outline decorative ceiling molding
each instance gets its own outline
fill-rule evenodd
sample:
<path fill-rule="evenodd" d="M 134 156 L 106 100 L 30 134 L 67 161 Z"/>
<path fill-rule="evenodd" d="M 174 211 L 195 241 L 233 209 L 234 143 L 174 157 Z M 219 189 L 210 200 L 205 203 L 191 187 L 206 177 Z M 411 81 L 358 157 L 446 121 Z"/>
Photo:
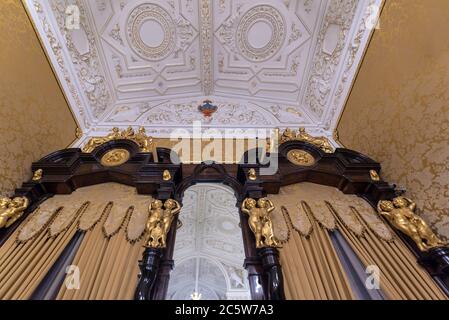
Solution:
<path fill-rule="evenodd" d="M 203 128 L 231 129 L 305 127 L 312 133 L 331 137 L 372 31 L 367 24 L 372 21 L 373 8 L 381 6 L 381 0 L 302 0 L 294 1 L 276 0 L 254 1 L 232 0 L 174 0 L 160 1 L 136 0 L 94 0 L 25 0 L 27 8 L 75 115 L 79 122 L 84 136 L 81 141 L 100 132 L 108 132 L 111 127 L 144 126 L 149 134 L 159 137 L 168 137 L 174 128 L 183 128 L 190 132 L 193 121 L 201 121 Z M 218 108 L 212 118 L 205 118 L 196 108 L 205 99 L 210 99 Z M 74 4 L 80 13 L 79 28 L 68 28 L 73 12 L 67 9 Z"/>

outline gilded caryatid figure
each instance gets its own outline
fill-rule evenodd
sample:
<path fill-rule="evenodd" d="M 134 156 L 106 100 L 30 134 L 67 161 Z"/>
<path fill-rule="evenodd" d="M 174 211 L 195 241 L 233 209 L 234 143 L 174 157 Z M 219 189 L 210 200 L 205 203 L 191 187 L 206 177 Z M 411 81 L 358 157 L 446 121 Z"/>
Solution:
<path fill-rule="evenodd" d="M 29 202 L 28 198 L 24 197 L 16 197 L 12 199 L 4 197 L 0 199 L 0 228 L 7 228 L 20 218 L 25 210 L 29 206 Z"/>
<path fill-rule="evenodd" d="M 256 248 L 271 247 L 279 247 L 279 242 L 274 235 L 272 223 L 271 218 L 271 213 L 275 208 L 273 204 L 270 200 L 266 198 L 262 198 L 257 201 L 251 198 L 248 198 L 243 201 L 241 208 L 242 212 L 243 212 L 249 216 L 248 221 L 250 228 L 254 234 L 256 239 Z"/>
<path fill-rule="evenodd" d="M 164 204 L 159 200 L 154 200 L 151 204 L 149 210 L 149 217 L 146 224 L 147 240 L 145 246 L 153 248 L 166 248 L 166 237 L 169 231 L 175 215 L 179 213 L 181 208 L 180 204 L 176 201 L 172 199 L 167 199 Z"/>
<path fill-rule="evenodd" d="M 416 205 L 412 200 L 404 197 L 398 197 L 390 201 L 383 200 L 378 203 L 378 211 L 381 215 L 385 216 L 392 226 L 393 226 L 407 235 L 413 240 L 421 251 L 426 251 L 432 248 L 444 246 L 445 245 L 434 233 L 424 220 L 415 213 Z"/>

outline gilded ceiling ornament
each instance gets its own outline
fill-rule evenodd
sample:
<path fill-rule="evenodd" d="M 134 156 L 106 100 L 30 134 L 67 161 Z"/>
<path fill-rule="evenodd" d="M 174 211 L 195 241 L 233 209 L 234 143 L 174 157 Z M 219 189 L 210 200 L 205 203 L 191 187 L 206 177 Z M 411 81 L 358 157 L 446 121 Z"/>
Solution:
<path fill-rule="evenodd" d="M 242 17 L 237 27 L 236 35 L 237 45 L 241 54 L 248 60 L 258 62 L 269 59 L 275 55 L 283 45 L 286 34 L 286 28 L 284 20 L 281 13 L 274 7 L 267 5 L 258 5 L 247 11 Z M 267 43 L 262 47 L 253 46 L 249 38 L 249 33 L 256 23 L 260 23 L 261 22 L 267 24 L 271 30 L 271 37 Z"/>
<path fill-rule="evenodd" d="M 438 238 L 424 220 L 415 213 L 416 209 L 416 204 L 410 199 L 403 197 L 398 197 L 390 201 L 385 200 L 379 201 L 377 208 L 378 212 L 388 220 L 392 226 L 401 231 L 413 240 L 421 251 L 426 251 L 432 248 L 444 246 L 446 244 Z"/>
<path fill-rule="evenodd" d="M 287 154 L 287 159 L 292 163 L 299 166 L 311 166 L 315 164 L 315 159 L 312 154 L 304 150 L 296 149 L 292 149 L 294 150 L 290 150 Z"/>
<path fill-rule="evenodd" d="M 130 156 L 130 154 L 128 150 L 124 149 L 112 149 L 103 155 L 101 159 L 101 164 L 104 166 L 109 167 L 113 167 L 121 165 L 125 163 L 129 160 Z"/>
<path fill-rule="evenodd" d="M 370 170 L 369 173 L 370 173 L 370 177 L 372 181 L 380 181 L 380 177 L 376 170 Z"/>
<path fill-rule="evenodd" d="M 321 149 L 326 153 L 333 153 L 334 150 L 328 138 L 323 136 L 318 137 L 314 137 L 306 132 L 304 128 L 299 128 L 298 133 L 293 130 L 286 128 L 280 137 L 281 144 L 290 141 L 300 141 L 309 143 Z"/>
<path fill-rule="evenodd" d="M 166 181 L 172 180 L 170 179 L 172 178 L 170 172 L 168 170 L 164 170 L 163 173 L 163 180 Z"/>
<path fill-rule="evenodd" d="M 248 172 L 248 179 L 252 181 L 255 181 L 257 178 L 256 172 L 254 168 L 251 168 Z"/>
<path fill-rule="evenodd" d="M 146 60 L 155 61 L 163 59 L 173 52 L 176 45 L 176 25 L 168 12 L 160 6 L 155 4 L 144 3 L 136 7 L 129 16 L 127 22 L 127 34 L 130 47 L 141 57 Z M 156 44 L 149 43 L 143 40 L 141 36 L 143 26 L 148 22 L 157 23 L 164 34 L 160 43 Z"/>
<path fill-rule="evenodd" d="M 38 181 L 42 179 L 43 174 L 43 170 L 41 169 L 37 169 L 34 173 L 32 179 L 34 181 Z"/>
<path fill-rule="evenodd" d="M 81 129 L 78 127 L 77 127 L 75 131 L 75 135 L 77 139 L 78 137 L 78 139 L 82 137 L 83 133 Z"/>
<path fill-rule="evenodd" d="M 149 210 L 149 217 L 147 221 L 146 226 L 147 239 L 144 247 L 159 248 L 166 248 L 166 237 L 170 229 L 174 216 L 180 212 L 181 208 L 180 204 L 176 200 L 168 199 L 163 204 L 161 200 L 156 200 L 152 201 Z"/>
<path fill-rule="evenodd" d="M 122 139 L 129 140 L 133 141 L 138 144 L 141 152 L 155 152 L 156 148 L 152 137 L 146 135 L 144 127 L 140 127 L 137 133 L 130 127 L 120 132 L 119 128 L 114 127 L 111 133 L 104 137 L 94 137 L 90 138 L 86 145 L 82 149 L 83 152 L 88 153 L 92 152 L 94 149 L 103 144 L 110 141 Z M 157 154 L 156 157 L 157 160 Z"/>
<path fill-rule="evenodd" d="M 0 199 L 0 229 L 4 228 L 8 228 L 10 226 L 20 218 L 25 210 L 29 206 L 29 202 L 28 198 L 24 197 L 16 197 L 12 199 L 5 197 Z"/>
<path fill-rule="evenodd" d="M 275 208 L 273 202 L 267 198 L 262 198 L 257 201 L 251 198 L 246 198 L 243 202 L 241 208 L 242 212 L 243 212 L 249 216 L 248 223 L 251 229 L 255 236 L 256 240 L 256 248 L 271 247 L 279 247 L 279 241 L 274 235 L 272 220 L 270 214 Z"/>
<path fill-rule="evenodd" d="M 304 100 L 312 112 L 318 117 L 322 117 L 327 107 L 328 98 L 332 91 L 332 84 L 336 74 L 336 71 L 345 53 L 346 40 L 349 34 L 359 0 L 331 0 L 328 5 L 322 25 L 318 35 L 317 44 L 313 55 L 312 66 L 307 82 L 308 83 Z M 332 48 L 327 48 L 327 44 L 326 37 L 332 24 L 338 26 L 338 40 Z"/>

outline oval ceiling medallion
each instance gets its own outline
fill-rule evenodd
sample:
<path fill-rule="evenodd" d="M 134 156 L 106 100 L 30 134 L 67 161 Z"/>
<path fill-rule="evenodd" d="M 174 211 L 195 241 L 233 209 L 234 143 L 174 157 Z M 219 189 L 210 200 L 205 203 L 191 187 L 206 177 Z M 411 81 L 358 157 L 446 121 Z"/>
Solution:
<path fill-rule="evenodd" d="M 315 164 L 315 159 L 312 154 L 306 151 L 298 149 L 292 149 L 294 150 L 290 150 L 287 154 L 287 159 L 292 163 L 299 166 L 311 166 Z"/>
<path fill-rule="evenodd" d="M 257 62 L 267 60 L 277 53 L 284 43 L 286 33 L 286 29 L 283 17 L 279 11 L 273 7 L 268 5 L 260 5 L 252 8 L 245 13 L 241 19 L 237 28 L 236 38 L 240 53 L 248 60 Z"/>
<path fill-rule="evenodd" d="M 132 49 L 141 57 L 147 60 L 155 61 L 160 60 L 168 56 L 173 50 L 175 46 L 176 28 L 174 23 L 168 12 L 160 6 L 153 4 L 142 4 L 134 9 L 129 16 L 127 22 L 127 31 L 128 41 Z"/>
<path fill-rule="evenodd" d="M 124 149 L 112 149 L 103 155 L 101 159 L 101 163 L 103 166 L 112 167 L 118 166 L 123 164 L 129 160 L 130 156 L 130 154 L 128 150 Z"/>

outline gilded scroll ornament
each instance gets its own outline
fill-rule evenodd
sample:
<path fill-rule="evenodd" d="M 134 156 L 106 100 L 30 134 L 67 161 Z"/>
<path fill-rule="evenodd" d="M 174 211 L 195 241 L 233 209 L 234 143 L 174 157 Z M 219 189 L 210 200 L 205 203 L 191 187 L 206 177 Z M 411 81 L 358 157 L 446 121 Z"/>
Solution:
<path fill-rule="evenodd" d="M 168 199 L 163 204 L 161 200 L 156 200 L 152 201 L 149 210 L 149 217 L 146 225 L 147 239 L 144 247 L 159 248 L 166 248 L 166 237 L 170 229 L 173 220 L 175 215 L 178 214 L 181 208 L 180 204 L 176 201 L 172 199 Z"/>
<path fill-rule="evenodd" d="M 169 170 L 164 170 L 163 173 L 163 181 L 170 181 L 171 179 L 172 178 L 170 173 Z"/>
<path fill-rule="evenodd" d="M 298 166 L 311 166 L 315 164 L 315 159 L 312 154 L 304 150 L 296 149 L 292 149 L 294 150 L 290 150 L 287 154 L 287 159 L 292 163 Z"/>
<path fill-rule="evenodd" d="M 377 171 L 375 170 L 370 170 L 369 173 L 370 173 L 370 177 L 372 181 L 380 181 L 380 177 Z"/>
<path fill-rule="evenodd" d="M 241 208 L 242 212 L 243 212 L 249 216 L 248 223 L 251 229 L 255 236 L 256 240 L 256 248 L 271 247 L 279 247 L 279 243 L 278 239 L 274 235 L 273 226 L 271 216 L 271 212 L 275 209 L 274 205 L 272 201 L 266 198 L 262 198 L 257 201 L 251 198 L 246 198 L 243 202 Z"/>
<path fill-rule="evenodd" d="M 125 163 L 129 160 L 130 156 L 130 154 L 128 150 L 119 148 L 121 149 L 116 148 L 118 149 L 113 149 L 104 154 L 100 160 L 102 165 L 108 167 L 113 167 L 121 165 Z"/>
<path fill-rule="evenodd" d="M 251 168 L 248 172 L 248 179 L 252 181 L 258 180 L 257 179 L 257 177 L 256 172 L 254 168 Z"/>
<path fill-rule="evenodd" d="M 378 203 L 378 212 L 385 217 L 390 223 L 394 227 L 410 237 L 416 244 L 421 251 L 426 251 L 432 248 L 444 246 L 445 245 L 433 232 L 424 220 L 415 213 L 416 209 L 416 204 L 410 199 L 403 197 L 398 197 L 390 201 L 383 200 Z"/>
<path fill-rule="evenodd" d="M 12 199 L 5 197 L 0 199 L 0 229 L 9 227 L 23 215 L 23 213 L 28 206 L 29 202 L 28 198 L 24 197 L 16 197 Z"/>
<path fill-rule="evenodd" d="M 326 153 L 333 153 L 334 150 L 328 138 L 323 136 L 318 137 L 314 137 L 306 132 L 304 127 L 300 127 L 297 133 L 295 131 L 288 128 L 284 131 L 280 138 L 280 142 L 283 143 L 289 141 L 300 141 L 309 143 L 321 149 Z"/>
<path fill-rule="evenodd" d="M 141 126 L 136 134 L 130 126 L 126 130 L 120 131 L 118 127 L 114 127 L 110 133 L 104 137 L 95 137 L 91 138 L 83 148 L 82 151 L 86 153 L 89 153 L 99 146 L 105 143 L 110 141 L 122 139 L 134 141 L 137 145 L 138 144 L 141 152 L 150 152 L 155 149 L 155 145 L 152 137 L 146 135 L 145 128 Z"/>
<path fill-rule="evenodd" d="M 34 173 L 32 179 L 34 181 L 38 181 L 42 179 L 43 174 L 43 170 L 41 169 L 37 169 Z"/>

